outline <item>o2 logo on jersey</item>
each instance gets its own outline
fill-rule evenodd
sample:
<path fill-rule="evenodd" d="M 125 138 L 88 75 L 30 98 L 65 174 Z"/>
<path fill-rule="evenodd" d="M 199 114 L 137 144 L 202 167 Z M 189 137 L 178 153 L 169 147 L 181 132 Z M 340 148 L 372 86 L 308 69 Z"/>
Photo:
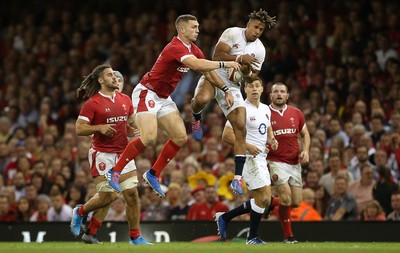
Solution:
<path fill-rule="evenodd" d="M 262 122 L 259 126 L 258 130 L 261 135 L 265 135 L 267 131 L 267 128 L 265 124 L 263 123 Z"/>
<path fill-rule="evenodd" d="M 155 104 L 156 103 L 152 100 L 150 100 L 149 99 L 148 104 L 150 108 L 154 108 Z"/>
<path fill-rule="evenodd" d="M 106 168 L 106 164 L 103 162 L 101 162 L 101 164 L 100 162 L 98 166 L 101 171 L 104 171 Z"/>

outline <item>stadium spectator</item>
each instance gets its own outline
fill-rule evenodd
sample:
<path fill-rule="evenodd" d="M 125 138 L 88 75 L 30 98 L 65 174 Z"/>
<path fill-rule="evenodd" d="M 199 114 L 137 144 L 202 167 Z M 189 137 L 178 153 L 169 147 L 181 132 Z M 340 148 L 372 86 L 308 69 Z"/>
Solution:
<path fill-rule="evenodd" d="M 27 198 L 23 197 L 21 197 L 17 202 L 16 210 L 17 212 L 17 217 L 16 221 L 22 222 L 26 222 L 30 221 L 30 218 L 33 213 L 34 209 L 31 205 Z"/>
<path fill-rule="evenodd" d="M 366 203 L 365 208 L 366 209 L 362 212 L 361 213 L 360 220 L 363 221 L 386 221 L 385 213 L 384 213 L 382 208 L 378 201 L 374 200 L 370 200 L 370 201 Z"/>
<path fill-rule="evenodd" d="M 17 213 L 14 207 L 11 206 L 10 200 L 8 196 L 4 194 L 0 194 L 0 221 L 3 222 L 7 222 L 16 221 L 17 217 Z"/>
<path fill-rule="evenodd" d="M 353 182 L 349 184 L 348 192 L 354 196 L 356 200 L 357 204 L 358 212 L 361 213 L 364 211 L 366 204 L 372 200 L 373 200 L 373 194 L 372 196 L 373 189 L 376 183 L 374 179 L 374 174 L 373 170 L 370 166 L 365 164 L 366 165 L 362 165 L 360 169 L 361 177 L 360 179 Z"/>
<path fill-rule="evenodd" d="M 302 201 L 298 207 L 291 210 L 291 217 L 292 221 L 319 221 L 323 220 L 321 216 L 313 206 L 315 205 L 315 194 L 313 190 L 309 188 L 307 189 L 307 188 L 302 190 Z"/>
<path fill-rule="evenodd" d="M 340 176 L 335 178 L 333 195 L 328 204 L 328 207 L 325 215 L 325 219 L 328 220 L 338 221 L 339 220 L 357 220 L 358 216 L 357 205 L 355 198 L 350 194 L 348 192 L 348 179 L 344 177 Z"/>
<path fill-rule="evenodd" d="M 108 221 L 127 221 L 126 212 L 126 204 L 124 198 L 120 197 L 119 196 L 111 205 L 111 207 L 105 219 L 103 220 Z"/>
<path fill-rule="evenodd" d="M 335 179 L 342 169 L 342 163 L 340 157 L 331 153 L 328 159 L 328 165 L 329 173 L 323 175 L 320 180 L 319 183 L 321 185 L 326 189 L 328 193 L 332 196 L 334 192 L 334 189 Z M 344 170 L 344 173 L 348 173 L 347 174 L 349 178 L 351 182 L 352 180 L 352 175 L 346 170 Z"/>
<path fill-rule="evenodd" d="M 37 210 L 33 212 L 33 213 L 30 218 L 30 221 L 33 222 L 44 222 L 48 221 L 47 218 L 47 213 L 50 207 L 50 198 L 46 195 L 42 194 L 38 196 L 36 200 L 37 204 L 36 203 L 37 209 Z"/>
<path fill-rule="evenodd" d="M 214 217 L 217 212 L 227 212 L 228 208 L 225 204 L 218 199 L 215 186 L 214 185 L 210 186 L 206 186 L 204 190 L 204 201 L 195 204 L 190 207 L 187 215 L 186 220 L 207 220 L 211 221 L 214 220 Z"/>
<path fill-rule="evenodd" d="M 361 176 L 361 168 L 365 165 L 369 166 L 369 167 L 373 168 L 374 165 L 368 161 L 368 151 L 366 147 L 364 146 L 358 146 L 356 149 L 356 160 L 353 161 L 352 164 L 350 164 L 347 170 L 351 173 L 354 180 L 359 180 Z"/>
<path fill-rule="evenodd" d="M 387 215 L 387 220 L 398 221 L 400 220 L 400 193 L 393 193 L 391 197 L 391 204 L 393 211 Z"/>
<path fill-rule="evenodd" d="M 64 203 L 64 200 L 62 195 L 60 191 L 56 190 L 54 190 L 50 192 L 50 194 L 51 206 L 48 211 L 47 214 L 47 221 L 52 222 L 62 221 L 66 222 L 71 220 L 72 216 L 72 208 L 68 205 Z"/>

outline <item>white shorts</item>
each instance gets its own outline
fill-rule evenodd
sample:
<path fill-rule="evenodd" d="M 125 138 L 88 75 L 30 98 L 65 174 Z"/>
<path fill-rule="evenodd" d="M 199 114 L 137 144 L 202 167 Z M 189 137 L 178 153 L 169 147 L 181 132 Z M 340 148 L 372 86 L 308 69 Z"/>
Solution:
<path fill-rule="evenodd" d="M 88 157 L 89 163 L 91 170 L 91 176 L 94 177 L 100 176 L 105 174 L 107 170 L 115 166 L 120 156 L 119 154 L 115 153 L 106 153 L 97 151 L 92 148 L 89 149 Z M 121 172 L 121 174 L 123 174 L 136 170 L 135 161 L 131 160 L 125 167 Z"/>
<path fill-rule="evenodd" d="M 271 179 L 275 186 L 276 185 L 282 185 L 286 183 L 287 183 L 291 186 L 295 186 L 302 187 L 302 183 L 301 172 L 302 169 L 300 164 L 293 165 L 285 163 L 280 162 L 268 161 L 269 166 L 270 170 Z"/>
<path fill-rule="evenodd" d="M 240 86 L 235 86 L 229 85 L 227 84 L 231 92 L 234 99 L 234 104 L 229 109 L 225 100 L 225 93 L 221 90 L 218 88 L 214 87 L 215 97 L 214 97 L 218 103 L 221 109 L 225 116 L 226 117 L 231 112 L 235 109 L 239 107 L 245 107 L 245 105 L 243 97 L 240 90 Z M 199 83 L 204 81 L 205 77 L 201 76 L 200 80 L 199 78 Z M 221 76 L 221 78 L 224 82 L 225 83 L 224 79 Z"/>
<path fill-rule="evenodd" d="M 271 184 L 270 175 L 268 170 L 266 158 L 265 156 L 259 156 L 261 155 L 255 157 L 251 156 L 246 156 L 246 161 L 243 170 L 243 178 L 246 183 L 247 187 L 249 190 L 253 190 L 261 188 L 265 186 L 269 186 Z"/>
<path fill-rule="evenodd" d="M 146 88 L 146 87 L 139 83 L 135 88 L 132 93 L 132 103 L 136 114 L 143 113 L 152 113 L 157 115 L 157 118 L 161 117 L 174 111 L 178 110 L 176 105 L 174 101 L 172 100 L 170 96 L 167 98 L 161 98 L 153 91 Z"/>

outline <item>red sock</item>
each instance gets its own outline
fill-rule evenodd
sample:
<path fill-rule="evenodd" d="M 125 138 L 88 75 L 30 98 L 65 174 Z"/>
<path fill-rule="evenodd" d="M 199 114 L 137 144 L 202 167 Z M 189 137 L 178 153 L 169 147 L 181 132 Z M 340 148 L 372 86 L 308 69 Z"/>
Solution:
<path fill-rule="evenodd" d="M 77 212 L 79 216 L 86 216 L 87 214 L 84 210 L 84 205 L 80 206 L 80 207 Z"/>
<path fill-rule="evenodd" d="M 293 235 L 291 227 L 291 208 L 288 206 L 279 205 L 279 213 L 281 224 L 284 234 L 284 239 L 287 239 L 288 237 Z"/>
<path fill-rule="evenodd" d="M 156 171 L 156 172 L 155 176 L 159 177 L 162 171 L 169 162 L 169 161 L 173 159 L 179 150 L 181 148 L 172 141 L 173 140 L 168 140 L 168 141 L 164 146 L 156 161 L 152 167 L 152 169 Z"/>
<path fill-rule="evenodd" d="M 145 150 L 146 147 L 144 145 L 140 139 L 141 138 L 137 138 L 130 142 L 126 147 L 124 151 L 118 161 L 114 167 L 113 171 L 120 172 L 123 170 L 128 163 Z"/>
<path fill-rule="evenodd" d="M 102 224 L 102 221 L 98 220 L 94 218 L 91 218 L 90 223 L 88 227 L 88 234 L 91 235 L 95 235 Z"/>
<path fill-rule="evenodd" d="M 272 205 L 274 207 L 279 205 L 280 204 L 279 199 L 279 197 L 274 197 L 272 200 L 270 205 Z"/>
<path fill-rule="evenodd" d="M 139 237 L 140 237 L 140 230 L 138 229 L 130 229 L 129 234 L 131 239 L 133 239 L 133 240 Z"/>

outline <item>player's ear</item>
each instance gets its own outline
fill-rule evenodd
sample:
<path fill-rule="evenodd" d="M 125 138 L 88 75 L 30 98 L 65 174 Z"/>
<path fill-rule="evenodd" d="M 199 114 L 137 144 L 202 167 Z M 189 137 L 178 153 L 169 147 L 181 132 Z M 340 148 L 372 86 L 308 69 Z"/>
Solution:
<path fill-rule="evenodd" d="M 104 81 L 104 79 L 100 77 L 99 76 L 98 81 L 101 85 Z"/>

